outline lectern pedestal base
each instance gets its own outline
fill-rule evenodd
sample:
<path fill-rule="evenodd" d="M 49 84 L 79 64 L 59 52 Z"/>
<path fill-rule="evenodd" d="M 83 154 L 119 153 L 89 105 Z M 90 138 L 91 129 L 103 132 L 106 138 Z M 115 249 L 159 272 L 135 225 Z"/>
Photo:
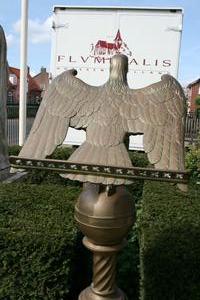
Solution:
<path fill-rule="evenodd" d="M 127 298 L 123 292 L 119 289 L 117 289 L 116 293 L 112 295 L 108 296 L 109 295 L 100 295 L 95 293 L 91 287 L 89 287 L 84 290 L 83 290 L 79 296 L 79 300 L 127 300 Z"/>
<path fill-rule="evenodd" d="M 135 213 L 134 204 L 132 199 L 123 186 L 111 187 L 95 185 L 96 184 L 87 184 L 80 195 L 75 208 L 75 218 L 81 230 L 85 235 L 83 242 L 86 247 L 93 252 L 93 278 L 92 283 L 89 287 L 82 291 L 79 296 L 79 300 L 127 300 L 125 295 L 117 286 L 115 281 L 117 253 L 125 246 L 125 238 L 130 228 L 133 224 L 135 219 Z"/>

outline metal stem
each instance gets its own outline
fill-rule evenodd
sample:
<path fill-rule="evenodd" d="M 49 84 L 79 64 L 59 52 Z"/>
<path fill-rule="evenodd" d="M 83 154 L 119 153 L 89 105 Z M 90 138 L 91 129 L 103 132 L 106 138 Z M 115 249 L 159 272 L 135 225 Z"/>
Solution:
<path fill-rule="evenodd" d="M 93 260 L 93 289 L 95 293 L 103 295 L 107 295 L 115 293 L 116 289 L 115 279 L 116 271 L 116 256 L 115 254 L 107 255 L 98 253 L 94 253 Z"/>

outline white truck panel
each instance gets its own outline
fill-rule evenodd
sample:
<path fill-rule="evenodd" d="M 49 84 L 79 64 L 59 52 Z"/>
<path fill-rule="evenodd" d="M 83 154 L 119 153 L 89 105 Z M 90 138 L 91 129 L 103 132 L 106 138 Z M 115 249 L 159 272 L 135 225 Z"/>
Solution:
<path fill-rule="evenodd" d="M 107 81 L 109 74 L 109 68 L 110 58 L 117 53 L 123 53 L 127 55 L 129 59 L 129 64 L 128 83 L 131 88 L 140 88 L 155 82 L 159 81 L 162 75 L 168 73 L 177 78 L 182 27 L 183 15 L 182 9 L 178 8 L 162 8 L 102 8 L 98 7 L 94 8 L 54 6 L 53 26 L 54 30 L 53 34 L 52 47 L 51 70 L 52 77 L 56 76 L 65 70 L 73 68 L 77 69 L 79 78 L 92 85 L 96 86 L 101 85 Z M 70 129 L 65 140 L 66 144 L 80 145 L 85 140 L 85 131 Z M 132 149 L 143 150 L 142 136 L 135 136 L 130 138 L 129 148 Z"/>

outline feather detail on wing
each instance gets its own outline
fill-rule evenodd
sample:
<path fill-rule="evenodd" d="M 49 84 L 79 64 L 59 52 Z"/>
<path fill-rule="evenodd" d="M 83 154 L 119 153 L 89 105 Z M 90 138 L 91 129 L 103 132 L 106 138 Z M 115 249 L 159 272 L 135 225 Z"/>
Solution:
<path fill-rule="evenodd" d="M 62 144 L 67 132 L 69 126 L 79 128 L 85 128 L 90 120 L 92 114 L 98 109 L 98 105 L 95 101 L 94 95 L 99 94 L 99 88 L 90 86 L 74 76 L 78 73 L 74 70 L 70 70 L 64 72 L 55 78 L 50 85 L 42 101 L 32 128 L 28 138 L 19 155 L 22 157 L 42 159 L 51 154 L 58 145 Z"/>
<path fill-rule="evenodd" d="M 186 109 L 185 97 L 182 88 L 176 79 L 169 75 L 163 75 L 160 82 L 151 85 L 141 89 L 127 91 L 128 95 L 124 95 L 125 109 L 121 104 L 120 111 L 121 116 L 126 120 L 127 128 L 130 133 L 143 133 L 144 137 L 143 141 L 144 145 L 144 149 L 148 156 L 150 163 L 154 164 L 156 168 L 161 169 L 184 170 L 184 124 Z"/>

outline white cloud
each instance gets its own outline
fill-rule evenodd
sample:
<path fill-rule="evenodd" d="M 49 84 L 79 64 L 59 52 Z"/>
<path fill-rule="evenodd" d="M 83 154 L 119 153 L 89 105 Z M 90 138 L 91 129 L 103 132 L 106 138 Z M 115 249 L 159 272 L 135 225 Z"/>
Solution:
<path fill-rule="evenodd" d="M 49 17 L 43 22 L 39 20 L 33 20 L 29 19 L 28 24 L 28 37 L 30 42 L 34 44 L 46 43 L 50 41 L 51 37 L 51 31 L 52 21 L 52 17 Z M 15 32 L 20 33 L 20 28 L 21 20 L 19 20 L 14 24 L 14 28 Z"/>
<path fill-rule="evenodd" d="M 8 34 L 7 36 L 6 34 L 7 47 L 11 47 L 14 43 L 15 42 L 15 38 L 13 34 Z"/>

